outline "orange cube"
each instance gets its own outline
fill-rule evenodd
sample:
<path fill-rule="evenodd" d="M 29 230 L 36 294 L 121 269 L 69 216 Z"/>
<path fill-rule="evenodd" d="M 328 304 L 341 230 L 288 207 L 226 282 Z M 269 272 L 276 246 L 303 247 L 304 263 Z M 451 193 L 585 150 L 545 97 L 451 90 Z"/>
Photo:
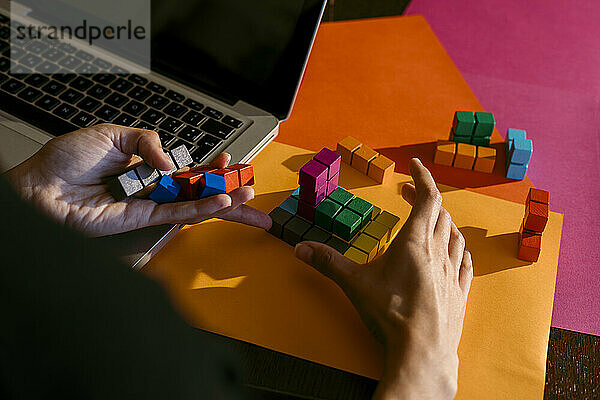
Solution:
<path fill-rule="evenodd" d="M 496 149 L 491 147 L 477 146 L 476 157 L 475 163 L 473 169 L 480 172 L 489 173 L 493 172 L 496 160 Z"/>
<path fill-rule="evenodd" d="M 352 163 L 353 153 L 359 149 L 362 145 L 362 143 L 352 137 L 348 136 L 339 142 L 338 141 L 336 151 L 341 157 L 343 162 L 350 164 Z"/>
<path fill-rule="evenodd" d="M 474 164 L 476 156 L 476 146 L 471 144 L 461 143 L 457 143 L 456 153 L 453 166 L 459 168 L 472 170 Z"/>
<path fill-rule="evenodd" d="M 456 143 L 453 141 L 445 141 L 439 140 L 437 143 L 434 158 L 434 163 L 439 165 L 452 166 L 454 159 L 456 151 Z"/>
<path fill-rule="evenodd" d="M 351 163 L 352 167 L 366 175 L 368 174 L 369 165 L 379 154 L 375 151 L 367 146 L 364 145 L 354 152 Z"/>
<path fill-rule="evenodd" d="M 523 228 L 523 223 L 519 233 L 519 248 L 517 258 L 525 261 L 534 262 L 538 260 L 541 250 L 541 243 L 542 235 L 539 233 L 533 232 Z"/>
<path fill-rule="evenodd" d="M 227 167 L 227 169 L 233 170 L 237 170 L 239 174 L 239 186 L 251 186 L 255 184 L 254 177 L 254 173 L 253 166 L 248 164 L 235 164 Z"/>
<path fill-rule="evenodd" d="M 231 170 L 227 168 L 219 169 L 210 172 L 213 174 L 218 175 L 224 177 L 225 188 L 225 192 L 228 193 L 238 188 L 240 183 L 239 172 L 236 170 Z"/>
<path fill-rule="evenodd" d="M 185 200 L 194 200 L 198 198 L 198 193 L 199 187 L 201 183 L 201 179 L 205 174 L 202 172 L 186 172 L 173 177 L 174 180 L 181 186 L 181 190 L 178 196 Z"/>
<path fill-rule="evenodd" d="M 393 174 L 395 167 L 395 162 L 388 158 L 382 155 L 378 155 L 370 164 L 368 170 L 368 176 L 370 177 L 382 185 Z"/>

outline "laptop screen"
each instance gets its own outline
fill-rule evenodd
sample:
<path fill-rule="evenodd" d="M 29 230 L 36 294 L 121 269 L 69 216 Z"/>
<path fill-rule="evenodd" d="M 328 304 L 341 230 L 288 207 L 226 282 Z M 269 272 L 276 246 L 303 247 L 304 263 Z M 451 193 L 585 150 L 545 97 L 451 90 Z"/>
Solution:
<path fill-rule="evenodd" d="M 152 43 L 152 69 L 212 95 L 231 104 L 240 99 L 266 110 L 281 119 L 286 119 L 291 109 L 294 97 L 324 4 L 324 0 L 152 0 Z"/>

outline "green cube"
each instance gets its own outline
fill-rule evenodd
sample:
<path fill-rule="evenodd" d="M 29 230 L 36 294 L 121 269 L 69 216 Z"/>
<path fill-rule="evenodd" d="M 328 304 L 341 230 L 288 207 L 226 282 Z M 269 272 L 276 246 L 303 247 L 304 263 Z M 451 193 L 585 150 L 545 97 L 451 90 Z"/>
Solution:
<path fill-rule="evenodd" d="M 492 137 L 473 137 L 471 142 L 473 145 L 482 146 L 489 146 L 491 138 Z"/>
<path fill-rule="evenodd" d="M 294 246 L 301 241 L 305 233 L 311 228 L 312 224 L 300 217 L 294 216 L 285 224 L 283 228 L 282 239 L 290 245 Z"/>
<path fill-rule="evenodd" d="M 453 131 L 456 136 L 468 137 L 472 136 L 475 127 L 476 121 L 473 112 L 465 111 L 456 111 L 454 116 L 453 125 Z"/>
<path fill-rule="evenodd" d="M 457 143 L 465 143 L 470 144 L 472 140 L 472 138 L 471 136 L 467 136 L 463 137 L 463 136 L 452 135 L 452 136 L 451 140 Z"/>
<path fill-rule="evenodd" d="M 361 226 L 362 220 L 360 216 L 354 212 L 348 209 L 344 209 L 334 218 L 333 229 L 333 233 L 346 241 L 350 241 L 355 235 L 358 231 Z"/>
<path fill-rule="evenodd" d="M 495 121 L 492 113 L 486 112 L 476 112 L 475 115 L 476 123 L 474 132 L 472 136 L 479 137 L 489 137 L 492 135 L 495 125 Z"/>
<path fill-rule="evenodd" d="M 373 205 L 365 200 L 360 198 L 356 197 L 347 205 L 347 208 L 356 213 L 361 217 L 361 227 L 371 220 L 373 209 Z"/>
<path fill-rule="evenodd" d="M 343 254 L 349 249 L 350 245 L 349 243 L 335 236 L 333 236 L 325 243 L 328 245 L 338 251 L 339 253 Z"/>
<path fill-rule="evenodd" d="M 338 186 L 327 198 L 328 198 L 342 205 L 342 206 L 346 206 L 355 196 L 354 195 L 343 188 Z"/>
<path fill-rule="evenodd" d="M 272 220 L 272 227 L 267 231 L 280 239 L 282 237 L 283 229 L 284 225 L 294 216 L 287 211 L 279 207 L 274 208 L 269 214 Z"/>
<path fill-rule="evenodd" d="M 315 211 L 314 223 L 328 231 L 332 231 L 333 222 L 336 215 L 341 211 L 343 207 L 338 203 L 328 198 L 326 198 L 318 205 Z"/>
<path fill-rule="evenodd" d="M 322 243 L 326 243 L 330 239 L 332 235 L 328 232 L 317 226 L 313 226 L 303 235 L 302 240 L 305 241 L 312 241 Z"/>

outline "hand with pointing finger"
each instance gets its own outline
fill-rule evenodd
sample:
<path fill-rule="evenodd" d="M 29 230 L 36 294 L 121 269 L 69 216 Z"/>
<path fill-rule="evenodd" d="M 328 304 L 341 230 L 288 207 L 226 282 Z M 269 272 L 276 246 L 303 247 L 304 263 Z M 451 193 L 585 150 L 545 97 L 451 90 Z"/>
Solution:
<path fill-rule="evenodd" d="M 410 161 L 410 171 L 415 183 L 403 186 L 402 195 L 413 207 L 410 216 L 385 254 L 367 265 L 356 264 L 328 246 L 313 242 L 304 242 L 297 245 L 295 252 L 297 257 L 309 264 L 336 282 L 355 306 L 366 325 L 385 348 L 384 374 L 375 393 L 375 399 L 440 399 L 453 398 L 457 390 L 458 359 L 457 352 L 473 270 L 470 253 L 466 250 L 464 238 L 442 205 L 442 198 L 430 173 L 418 159 Z"/>

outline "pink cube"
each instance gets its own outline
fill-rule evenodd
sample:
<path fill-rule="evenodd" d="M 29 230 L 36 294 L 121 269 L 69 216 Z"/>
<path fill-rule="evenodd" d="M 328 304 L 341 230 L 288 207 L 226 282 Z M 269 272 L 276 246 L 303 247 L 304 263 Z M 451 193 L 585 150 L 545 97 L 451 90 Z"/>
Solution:
<path fill-rule="evenodd" d="M 299 175 L 299 184 L 301 188 L 303 187 L 307 190 L 317 191 L 317 189 L 326 184 L 327 178 L 327 167 L 315 160 L 309 160 L 301 169 Z"/>
<path fill-rule="evenodd" d="M 307 203 L 314 205 L 318 205 L 325 198 L 327 194 L 327 183 L 320 187 L 315 191 L 314 191 L 309 188 L 308 189 L 303 186 L 300 187 L 300 191 L 299 195 L 300 199 Z"/>
<path fill-rule="evenodd" d="M 316 205 L 309 204 L 304 201 L 300 199 L 298 202 L 297 215 L 308 220 L 312 222 L 314 219 L 315 212 L 316 208 Z"/>
<path fill-rule="evenodd" d="M 339 177 L 339 173 L 332 178 L 328 181 L 327 185 L 326 196 L 328 196 L 338 187 Z"/>
<path fill-rule="evenodd" d="M 338 174 L 340 169 L 341 163 L 341 156 L 337 153 L 327 148 L 323 148 L 313 159 L 317 161 L 324 165 L 328 168 L 328 172 L 327 179 L 329 180 L 333 177 Z"/>

